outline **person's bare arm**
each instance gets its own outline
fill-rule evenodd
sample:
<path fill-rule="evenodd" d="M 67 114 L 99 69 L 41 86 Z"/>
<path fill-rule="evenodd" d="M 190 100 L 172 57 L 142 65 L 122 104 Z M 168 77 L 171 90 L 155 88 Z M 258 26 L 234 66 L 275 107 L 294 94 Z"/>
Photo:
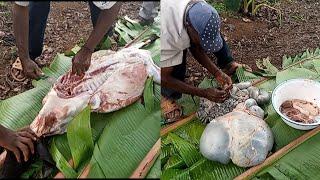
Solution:
<path fill-rule="evenodd" d="M 208 56 L 202 49 L 202 48 L 196 45 L 195 45 L 190 48 L 190 50 L 193 55 L 201 65 L 207 69 L 217 80 L 222 86 L 223 89 L 226 90 L 230 90 L 232 87 L 232 81 L 230 77 L 226 75 L 223 71 L 218 68 Z"/>
<path fill-rule="evenodd" d="M 183 93 L 207 98 L 207 99 L 218 102 L 223 102 L 228 96 L 227 92 L 226 91 L 215 89 L 217 88 L 210 88 L 202 89 L 188 84 L 183 81 L 182 81 L 171 76 L 172 72 L 174 68 L 172 67 L 164 67 L 166 68 L 161 68 L 161 86 L 175 90 L 175 91 Z"/>
<path fill-rule="evenodd" d="M 20 158 L 21 154 L 20 152 L 22 152 L 24 161 L 26 161 L 29 159 L 30 153 L 34 154 L 34 147 L 33 140 L 34 142 L 37 138 L 37 137 L 32 130 L 28 127 L 22 129 L 16 132 L 6 128 L 1 125 L 0 126 L 0 146 L 14 153 L 18 162 L 20 162 L 21 156 Z"/>
<path fill-rule="evenodd" d="M 94 28 L 85 44 L 81 49 L 75 56 L 73 59 L 72 72 L 77 74 L 80 75 L 87 71 L 90 65 L 91 61 L 91 56 L 94 50 L 94 49 L 102 39 L 113 23 L 116 19 L 120 9 L 122 2 L 117 2 L 117 3 L 113 5 L 110 9 L 102 10 L 99 15 L 97 22 Z"/>
<path fill-rule="evenodd" d="M 197 32 L 192 26 L 188 25 L 186 27 L 188 34 L 190 38 L 190 41 L 192 45 L 190 48 L 190 50 L 195 59 L 212 74 L 216 79 L 223 89 L 228 91 L 229 90 L 232 88 L 232 82 L 231 78 L 219 69 L 203 50 L 200 44 L 200 40 L 199 36 Z"/>
<path fill-rule="evenodd" d="M 29 10 L 27 6 L 26 7 L 15 4 L 14 3 L 13 12 L 13 27 L 16 44 L 18 51 L 19 58 L 20 58 L 23 69 L 24 74 L 29 78 L 36 79 L 43 75 L 43 74 L 40 69 L 35 62 L 30 59 L 29 54 L 28 40 L 29 36 Z"/>

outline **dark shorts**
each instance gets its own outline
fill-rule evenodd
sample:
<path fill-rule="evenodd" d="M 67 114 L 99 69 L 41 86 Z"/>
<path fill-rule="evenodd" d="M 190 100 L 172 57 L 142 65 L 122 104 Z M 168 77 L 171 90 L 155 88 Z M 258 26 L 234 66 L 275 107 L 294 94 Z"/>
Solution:
<path fill-rule="evenodd" d="M 45 30 L 47 22 L 48 15 L 50 11 L 50 1 L 30 1 L 29 8 L 29 55 L 32 60 L 34 60 L 39 56 L 41 55 L 43 48 L 43 43 Z M 101 11 L 99 8 L 94 5 L 92 1 L 89 1 L 90 12 L 91 14 L 91 20 L 94 27 L 96 23 L 99 15 Z M 110 28 L 107 34 L 108 35 L 112 35 L 112 28 Z M 73 27 L 76 28 L 80 28 L 81 30 L 81 27 Z"/>

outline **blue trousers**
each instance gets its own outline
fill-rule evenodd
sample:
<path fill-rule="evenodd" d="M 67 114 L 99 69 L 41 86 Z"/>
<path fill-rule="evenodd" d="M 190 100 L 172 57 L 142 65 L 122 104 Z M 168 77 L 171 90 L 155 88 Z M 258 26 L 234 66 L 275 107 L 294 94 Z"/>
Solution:
<path fill-rule="evenodd" d="M 47 22 L 48 15 L 50 11 L 50 1 L 30 1 L 29 8 L 29 55 L 32 60 L 34 60 L 41 55 L 43 48 L 43 43 L 45 30 Z M 94 28 L 100 13 L 102 11 L 91 2 L 93 1 L 89 1 L 90 12 L 91 14 L 91 20 Z M 110 28 L 107 34 L 111 36 L 113 32 L 112 31 L 113 28 Z"/>

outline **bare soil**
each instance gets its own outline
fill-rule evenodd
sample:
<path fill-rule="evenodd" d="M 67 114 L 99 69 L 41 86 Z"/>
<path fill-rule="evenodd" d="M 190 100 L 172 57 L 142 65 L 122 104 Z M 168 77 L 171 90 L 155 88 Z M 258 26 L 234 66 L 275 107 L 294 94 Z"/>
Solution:
<path fill-rule="evenodd" d="M 231 49 L 234 59 L 239 62 L 249 65 L 253 70 L 257 70 L 255 62 L 259 59 L 270 57 L 272 62 L 276 67 L 281 68 L 283 55 L 292 56 L 306 51 L 307 49 L 312 50 L 320 46 L 320 2 L 317 0 L 292 0 L 291 2 L 282 0 L 278 7 L 280 7 L 282 14 L 282 23 L 280 27 L 278 17 L 275 11 L 263 8 L 255 17 L 243 17 L 239 14 L 232 16 L 229 14 L 221 14 L 222 22 L 222 33 L 225 37 L 228 44 Z M 208 75 L 208 72 L 192 58 L 189 59 L 192 59 L 188 61 L 187 82 L 196 85 L 201 82 L 204 77 Z M 251 20 L 250 22 L 246 22 L 242 19 L 245 18 Z"/>
<path fill-rule="evenodd" d="M 50 12 L 45 33 L 44 48 L 44 52 L 36 61 L 42 66 L 48 66 L 52 61 L 54 57 L 57 53 L 62 53 L 73 47 L 78 43 L 85 41 L 89 36 L 92 30 L 92 23 L 91 23 L 89 6 L 87 2 L 51 2 Z M 28 79 L 23 82 L 17 82 L 10 77 L 9 72 L 11 65 L 17 58 L 17 49 L 16 49 L 13 35 L 12 22 L 12 10 L 13 2 L 0 2 L 0 78 L 0 100 L 5 99 L 18 94 L 32 88 L 31 82 Z M 138 13 L 142 2 L 124 2 L 118 17 L 128 16 L 133 19 L 138 18 Z"/>

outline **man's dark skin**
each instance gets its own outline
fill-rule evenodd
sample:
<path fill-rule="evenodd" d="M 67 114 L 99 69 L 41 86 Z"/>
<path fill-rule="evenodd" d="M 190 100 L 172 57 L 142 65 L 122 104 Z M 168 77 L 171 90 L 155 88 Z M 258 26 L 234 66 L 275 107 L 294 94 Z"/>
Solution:
<path fill-rule="evenodd" d="M 72 73 L 79 75 L 83 75 L 88 69 L 90 65 L 91 61 L 91 56 L 94 51 L 94 49 L 102 39 L 115 20 L 120 9 L 122 2 L 118 2 L 109 9 L 101 10 L 96 24 L 88 39 L 85 44 L 75 56 L 72 60 Z M 29 54 L 28 42 L 29 16 L 29 11 L 28 7 L 18 6 L 20 5 L 15 4 L 13 10 L 13 23 L 14 33 L 18 50 L 19 58 L 20 58 L 24 73 L 27 78 L 37 79 L 43 75 L 42 71 L 34 61 L 30 59 Z M 77 28 L 82 28 L 81 26 Z"/>
<path fill-rule="evenodd" d="M 23 158 L 22 158 L 25 162 L 29 160 L 30 153 L 34 154 L 34 145 L 33 141 L 37 140 L 37 137 L 32 130 L 28 127 L 19 130 L 15 132 L 0 125 L 0 146 L 8 150 L 13 152 L 18 162 L 21 162 L 21 153 L 22 151 Z"/>
<path fill-rule="evenodd" d="M 171 74 L 174 68 L 170 67 L 162 68 L 161 71 L 162 76 L 161 77 L 161 85 L 182 93 L 189 94 L 197 96 L 206 98 L 212 101 L 218 102 L 222 102 L 226 100 L 229 96 L 229 91 L 232 87 L 232 82 L 231 78 L 218 68 L 214 63 L 203 50 L 200 44 L 199 36 L 195 29 L 191 26 L 187 26 L 187 31 L 189 35 L 190 40 L 193 45 L 190 49 L 194 57 L 198 60 L 201 65 L 207 69 L 210 73 L 214 75 L 219 84 L 221 85 L 222 89 L 212 88 L 208 88 L 204 89 L 200 88 L 190 85 L 171 76 Z"/>

